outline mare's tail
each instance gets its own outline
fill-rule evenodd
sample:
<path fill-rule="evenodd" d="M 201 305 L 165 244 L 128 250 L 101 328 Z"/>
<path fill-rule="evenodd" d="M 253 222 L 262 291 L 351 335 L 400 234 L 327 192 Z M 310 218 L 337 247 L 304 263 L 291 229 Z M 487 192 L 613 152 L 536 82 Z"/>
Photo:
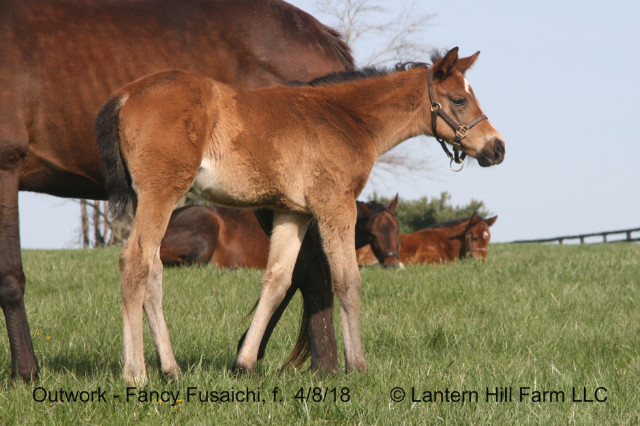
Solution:
<path fill-rule="evenodd" d="M 134 198 L 135 194 L 131 185 L 131 178 L 120 149 L 119 114 L 128 97 L 127 93 L 112 98 L 103 105 L 95 122 L 95 130 L 102 171 L 105 181 L 105 188 L 111 205 L 110 209 L 116 216 L 121 217 L 125 212 L 128 205 Z"/>

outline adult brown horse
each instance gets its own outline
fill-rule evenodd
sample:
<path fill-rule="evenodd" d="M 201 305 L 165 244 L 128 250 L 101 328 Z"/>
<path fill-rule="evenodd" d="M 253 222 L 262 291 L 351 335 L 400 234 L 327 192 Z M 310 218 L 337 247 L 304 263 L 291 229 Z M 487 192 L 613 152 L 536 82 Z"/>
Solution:
<path fill-rule="evenodd" d="M 193 205 L 173 210 L 160 250 L 160 257 L 164 265 L 202 264 L 211 263 L 223 268 L 257 268 L 262 269 L 266 268 L 269 245 L 269 240 L 252 211 L 241 209 L 231 209 L 220 207 Z M 372 249 L 372 254 L 378 262 L 386 267 L 394 267 L 398 266 L 399 238 L 399 226 L 393 213 L 398 201 L 397 196 L 387 207 L 375 201 L 357 203 L 358 211 L 356 225 L 356 248 L 369 244 Z"/>
<path fill-rule="evenodd" d="M 308 81 L 331 72 L 353 69 L 353 62 L 348 48 L 334 32 L 297 8 L 278 0 L 123 0 L 106 2 L 98 0 L 5 0 L 0 3 L 0 186 L 0 301 L 6 321 L 11 353 L 11 372 L 29 381 L 38 371 L 24 307 L 25 280 L 21 259 L 18 220 L 18 191 L 23 190 L 76 198 L 104 199 L 106 194 L 94 139 L 93 122 L 101 104 L 116 88 L 145 74 L 173 67 L 190 69 L 223 81 L 254 88 L 291 80 Z M 309 331 L 319 330 L 317 348 L 335 347 L 331 317 L 331 292 L 321 281 L 329 275 L 319 239 L 309 234 L 304 244 L 294 278 L 294 286 L 303 282 L 303 296 L 314 324 Z M 317 358 L 314 367 L 331 371 L 338 369 L 335 348 L 328 358 Z M 271 227 L 269 212 L 262 212 L 264 226 Z"/>
<path fill-rule="evenodd" d="M 417 63 L 391 72 L 368 73 L 353 81 L 314 87 L 277 86 L 256 91 L 228 85 L 189 71 L 171 70 L 152 74 L 123 87 L 103 106 L 96 121 L 97 140 L 108 193 L 115 208 L 122 213 L 130 201 L 137 205 L 132 230 L 120 257 L 124 329 L 124 354 L 123 377 L 131 383 L 145 383 L 146 375 L 143 348 L 142 315 L 144 304 L 162 372 L 173 377 L 179 372 L 162 311 L 162 265 L 158 253 L 174 205 L 190 188 L 213 202 L 233 207 L 267 207 L 275 209 L 268 262 L 255 314 L 233 368 L 251 372 L 257 363 L 259 347 L 270 319 L 288 290 L 298 253 L 311 218 L 316 219 L 330 268 L 332 287 L 339 300 L 347 370 L 367 370 L 359 334 L 360 278 L 355 251 L 356 201 L 378 156 L 405 140 L 421 134 L 434 135 L 453 144 L 457 160 L 460 152 L 476 158 L 482 167 L 501 163 L 506 149 L 500 135 L 483 114 L 464 74 L 479 54 L 459 59 L 457 47 L 441 57 L 434 57 L 432 67 Z M 438 119 L 450 126 L 436 130 Z"/>
<path fill-rule="evenodd" d="M 475 213 L 468 219 L 444 222 L 433 227 L 424 229 L 410 234 L 401 234 L 400 262 L 405 265 L 426 263 L 437 264 L 448 262 L 467 257 L 487 259 L 487 249 L 490 239 L 489 227 L 495 223 L 497 216 L 484 219 Z M 377 260 L 370 247 L 366 246 L 357 250 L 358 264 L 362 266 L 376 264 Z"/>

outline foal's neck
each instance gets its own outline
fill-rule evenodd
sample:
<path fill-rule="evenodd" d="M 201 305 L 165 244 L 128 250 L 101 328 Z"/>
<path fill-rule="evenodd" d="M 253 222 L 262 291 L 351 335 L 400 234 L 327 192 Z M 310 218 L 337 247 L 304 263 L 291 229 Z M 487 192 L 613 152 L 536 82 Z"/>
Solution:
<path fill-rule="evenodd" d="M 428 107 L 427 94 L 427 67 L 417 67 L 407 71 L 401 71 L 381 77 L 362 80 L 348 90 L 342 98 L 344 105 L 371 137 L 376 149 L 378 156 L 388 151 L 400 143 L 412 137 L 430 132 L 425 123 L 426 111 Z"/>

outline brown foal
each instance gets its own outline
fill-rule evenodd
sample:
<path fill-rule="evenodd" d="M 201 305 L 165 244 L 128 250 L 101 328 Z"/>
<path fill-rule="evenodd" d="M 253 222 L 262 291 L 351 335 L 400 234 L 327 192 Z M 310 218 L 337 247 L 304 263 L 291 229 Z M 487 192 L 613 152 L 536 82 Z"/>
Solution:
<path fill-rule="evenodd" d="M 503 138 L 484 116 L 464 76 L 479 54 L 459 59 L 457 47 L 435 59 L 431 67 L 421 64 L 357 80 L 312 87 L 275 87 L 253 90 L 227 85 L 188 71 L 171 70 L 146 76 L 120 89 L 102 108 L 96 122 L 98 146 L 110 199 L 121 209 L 130 201 L 136 202 L 136 211 L 132 231 L 120 257 L 124 327 L 124 378 L 133 384 L 147 381 L 143 350 L 142 315 L 144 306 L 162 372 L 172 378 L 179 375 L 162 309 L 162 264 L 158 253 L 174 205 L 190 188 L 213 202 L 231 207 L 267 207 L 275 209 L 268 262 L 255 314 L 233 367 L 252 372 L 257 362 L 259 346 L 268 322 L 289 288 L 296 258 L 311 217 L 316 219 L 330 269 L 332 286 L 339 302 L 347 370 L 366 370 L 360 335 L 360 279 L 355 250 L 356 199 L 364 186 L 377 157 L 408 138 L 422 134 L 433 135 L 432 125 L 443 117 L 431 118 L 434 108 L 463 123 L 472 123 L 473 129 L 440 126 L 438 136 L 485 166 L 501 163 L 505 153 Z"/>

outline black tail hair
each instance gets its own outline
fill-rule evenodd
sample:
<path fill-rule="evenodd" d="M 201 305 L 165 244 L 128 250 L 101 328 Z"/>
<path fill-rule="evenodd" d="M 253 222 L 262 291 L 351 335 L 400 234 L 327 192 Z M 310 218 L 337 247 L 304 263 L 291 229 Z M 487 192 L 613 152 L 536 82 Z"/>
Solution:
<path fill-rule="evenodd" d="M 121 153 L 120 146 L 119 123 L 119 113 L 126 100 L 126 95 L 121 95 L 112 98 L 103 105 L 95 121 L 95 130 L 102 171 L 105 181 L 105 187 L 110 205 L 110 209 L 118 218 L 123 216 L 129 203 L 133 200 L 135 194 L 131 185 L 131 178 Z"/>

